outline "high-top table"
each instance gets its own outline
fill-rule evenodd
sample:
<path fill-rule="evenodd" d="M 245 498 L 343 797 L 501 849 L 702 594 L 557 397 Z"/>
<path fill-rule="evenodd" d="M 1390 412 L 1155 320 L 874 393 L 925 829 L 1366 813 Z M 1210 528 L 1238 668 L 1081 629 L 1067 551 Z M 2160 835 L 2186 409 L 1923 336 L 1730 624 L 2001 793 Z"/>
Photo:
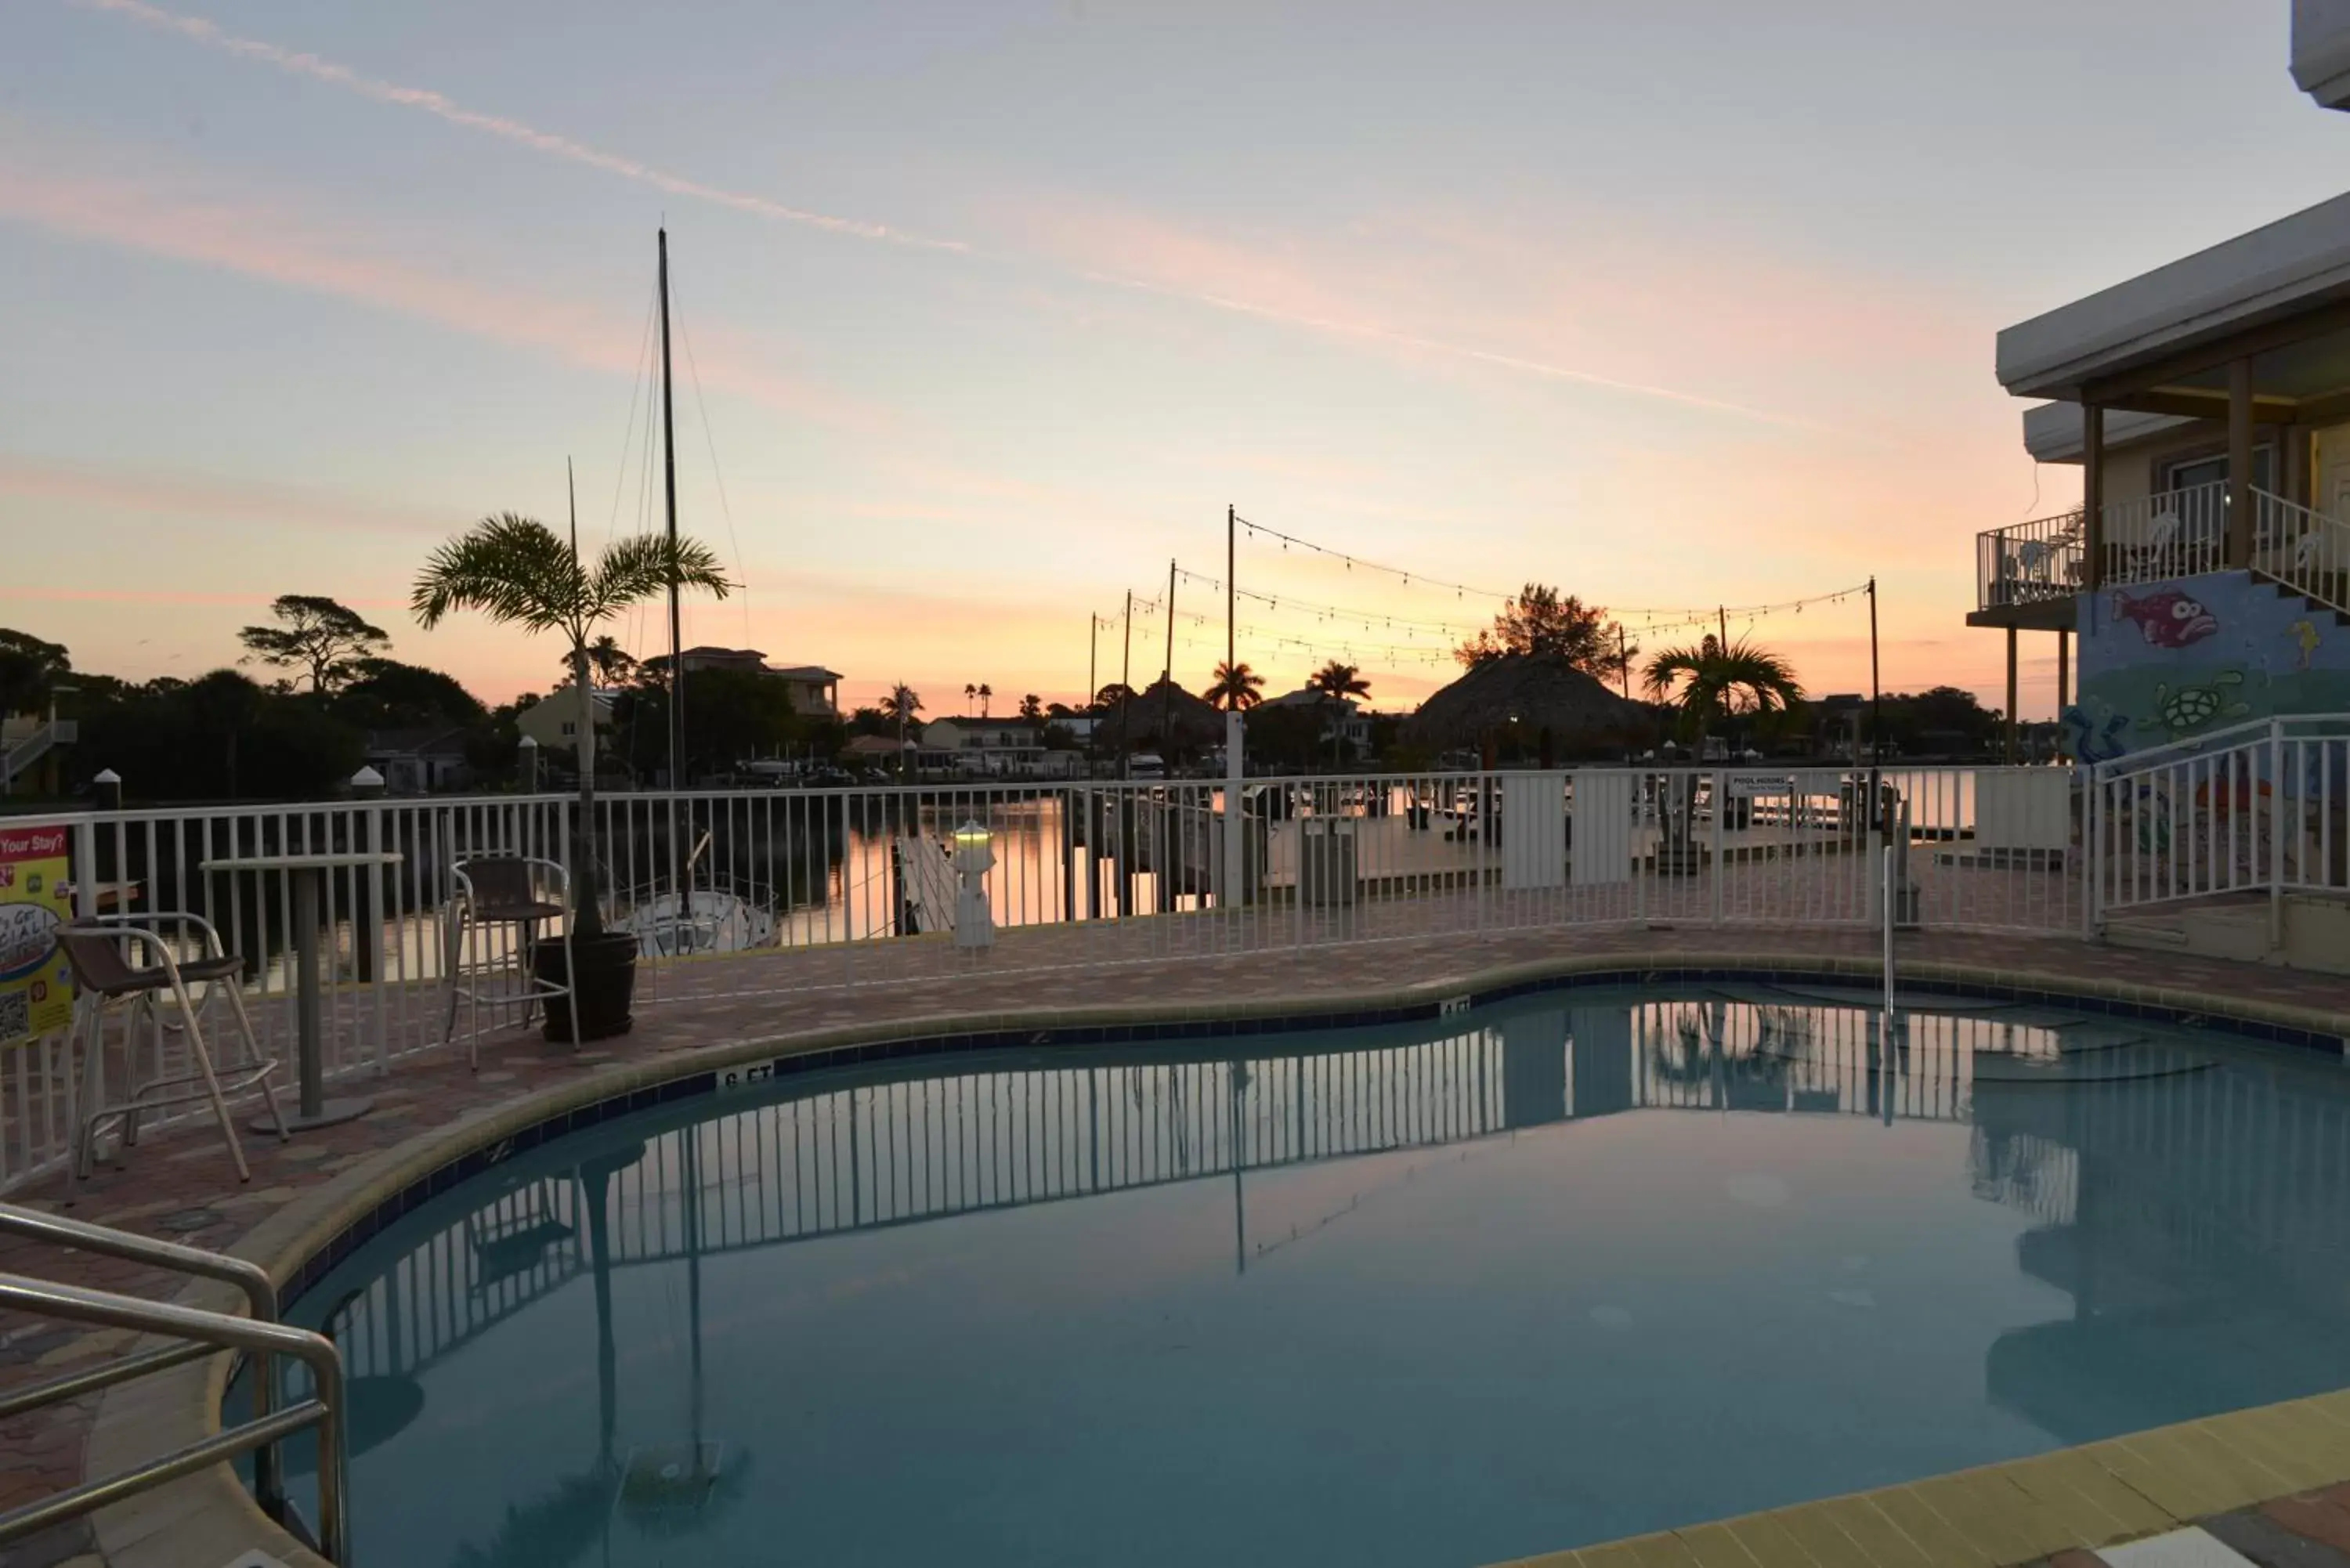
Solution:
<path fill-rule="evenodd" d="M 289 877 L 292 892 L 291 918 L 296 955 L 298 1113 L 286 1124 L 289 1131 L 302 1131 L 354 1119 L 371 1110 L 373 1100 L 362 1097 L 325 1098 L 323 1092 L 322 1022 L 319 954 L 322 896 L 328 874 L 338 869 L 357 868 L 373 871 L 402 863 L 400 853 L 360 851 L 231 857 L 204 860 L 199 867 L 204 873 L 280 873 Z M 255 1131 L 276 1132 L 276 1122 L 261 1117 L 250 1124 Z M 361 940 L 378 940 L 373 933 L 361 933 Z"/>

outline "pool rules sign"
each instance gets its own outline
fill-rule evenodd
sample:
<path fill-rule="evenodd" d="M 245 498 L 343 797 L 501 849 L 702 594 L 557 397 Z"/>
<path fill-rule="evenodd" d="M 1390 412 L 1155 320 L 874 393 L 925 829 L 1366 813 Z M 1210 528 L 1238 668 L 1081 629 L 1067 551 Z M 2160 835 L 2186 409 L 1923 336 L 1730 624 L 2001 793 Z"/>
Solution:
<path fill-rule="evenodd" d="M 59 826 L 0 825 L 0 1043 L 10 1043 L 63 1029 L 70 1021 L 73 998 L 57 931 L 71 919 L 68 868 L 68 829 Z"/>

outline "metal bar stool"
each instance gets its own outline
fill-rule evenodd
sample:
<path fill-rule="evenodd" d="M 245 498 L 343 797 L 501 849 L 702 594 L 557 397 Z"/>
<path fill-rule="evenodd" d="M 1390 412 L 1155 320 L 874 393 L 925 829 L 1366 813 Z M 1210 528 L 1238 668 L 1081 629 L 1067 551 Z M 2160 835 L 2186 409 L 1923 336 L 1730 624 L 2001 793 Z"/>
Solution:
<path fill-rule="evenodd" d="M 224 951 L 216 929 L 199 916 L 183 914 L 99 917 L 65 928 L 57 935 L 77 990 L 77 1015 L 68 1047 L 81 1044 L 81 1061 L 70 1075 L 73 1102 L 69 1179 L 78 1181 L 89 1174 L 101 1128 L 108 1121 L 121 1121 L 124 1147 L 135 1146 L 141 1114 L 176 1105 L 210 1101 L 241 1180 L 250 1180 L 249 1170 L 225 1096 L 259 1086 L 282 1142 L 287 1131 L 272 1080 L 278 1064 L 263 1054 L 241 992 L 242 956 Z M 161 1070 L 142 1080 L 138 1072 L 137 1023 L 142 1014 L 183 1034 L 195 1070 L 178 1074 Z M 191 998 L 190 984 L 207 984 L 207 1004 L 213 994 L 225 994 L 244 1050 L 243 1060 L 226 1064 L 225 1080 L 203 1038 L 200 1005 Z M 103 1098 L 104 1019 L 110 1004 L 126 999 L 123 1058 L 128 1077 L 125 1097 L 109 1103 Z M 184 959 L 152 924 L 167 920 L 202 934 L 201 951 Z M 179 1006 L 177 1024 L 162 1019 L 155 1002 L 167 991 Z"/>
<path fill-rule="evenodd" d="M 443 1044 L 452 1041 L 460 999 L 469 1009 L 469 1065 L 479 1070 L 480 1007 L 522 1006 L 526 1024 L 533 1011 L 552 997 L 569 997 L 574 974 L 568 872 L 551 858 L 494 855 L 460 860 L 452 867 L 452 892 L 445 915 L 447 929 L 443 965 L 448 996 Z M 561 919 L 565 980 L 558 981 L 539 977 L 534 963 L 542 925 Z M 500 928 L 512 928 L 514 939 L 501 945 L 494 938 Z M 504 981 L 501 989 L 489 990 L 491 981 Z"/>

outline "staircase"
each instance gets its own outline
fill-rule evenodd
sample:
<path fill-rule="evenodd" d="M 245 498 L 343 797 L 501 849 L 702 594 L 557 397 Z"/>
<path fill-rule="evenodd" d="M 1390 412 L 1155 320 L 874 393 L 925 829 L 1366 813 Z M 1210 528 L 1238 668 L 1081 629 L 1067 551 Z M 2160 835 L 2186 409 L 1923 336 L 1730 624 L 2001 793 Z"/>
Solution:
<path fill-rule="evenodd" d="M 2253 574 L 2305 600 L 2313 609 L 2332 612 L 2339 624 L 2350 625 L 2350 524 L 2254 489 Z"/>
<path fill-rule="evenodd" d="M 17 742 L 0 751 L 0 794 L 13 790 L 15 782 L 54 748 L 73 743 L 78 738 L 78 722 L 73 720 L 49 720 Z"/>
<path fill-rule="evenodd" d="M 2350 967 L 2350 714 L 2290 716 L 2251 721 L 2096 764 L 2091 774 L 2083 834 L 2093 923 L 2116 943 L 2277 962 L 2338 974 Z"/>

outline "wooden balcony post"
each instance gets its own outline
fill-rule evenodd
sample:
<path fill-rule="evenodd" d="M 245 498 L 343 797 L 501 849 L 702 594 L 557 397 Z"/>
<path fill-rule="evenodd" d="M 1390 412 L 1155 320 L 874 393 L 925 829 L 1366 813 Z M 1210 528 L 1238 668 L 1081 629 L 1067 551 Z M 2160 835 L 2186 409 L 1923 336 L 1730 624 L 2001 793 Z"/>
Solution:
<path fill-rule="evenodd" d="M 2229 467 L 2225 565 L 2239 570 L 2251 565 L 2253 529 L 2251 490 L 2253 418 L 2251 362 L 2249 357 L 2239 357 L 2229 365 L 2228 437 Z"/>
<path fill-rule="evenodd" d="M 2004 761 L 2012 766 L 2019 761 L 2018 748 L 2019 735 L 2017 712 L 2018 701 L 2018 628 L 2012 625 L 2006 627 L 2006 704 L 2004 739 Z"/>
<path fill-rule="evenodd" d="M 2093 592 L 2102 586 L 2106 574 L 2105 522 L 2103 513 L 2104 410 L 2098 404 L 2083 403 L 2083 452 L 2084 562 L 2082 581 L 2085 588 Z"/>

